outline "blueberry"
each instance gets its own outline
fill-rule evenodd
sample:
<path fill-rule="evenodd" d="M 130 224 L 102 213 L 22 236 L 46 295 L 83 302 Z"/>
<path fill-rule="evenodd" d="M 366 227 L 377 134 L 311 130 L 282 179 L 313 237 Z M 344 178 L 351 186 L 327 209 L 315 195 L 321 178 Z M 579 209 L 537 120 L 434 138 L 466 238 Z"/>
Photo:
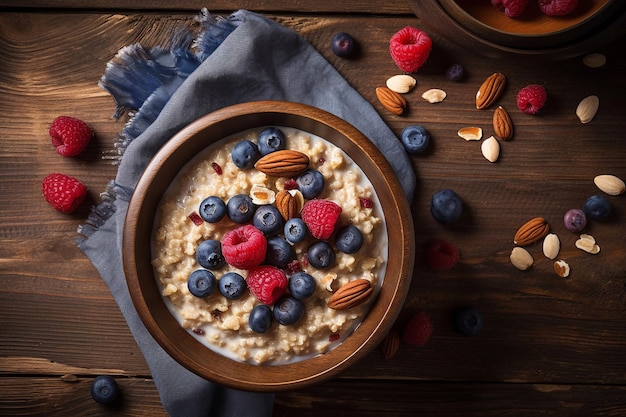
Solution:
<path fill-rule="evenodd" d="M 459 81 L 463 78 L 464 74 L 464 68 L 459 64 L 453 64 L 447 69 L 446 74 L 447 78 L 453 81 Z"/>
<path fill-rule="evenodd" d="M 309 274 L 303 271 L 299 271 L 291 276 L 289 280 L 288 285 L 289 291 L 294 298 L 302 300 L 309 298 L 315 294 L 316 290 L 316 280 Z"/>
<path fill-rule="evenodd" d="M 327 242 L 321 241 L 317 241 L 311 245 L 308 249 L 307 254 L 308 262 L 314 267 L 318 269 L 325 269 L 329 268 L 333 266 L 335 262 L 335 253 L 332 248 Z"/>
<path fill-rule="evenodd" d="M 282 237 L 278 236 L 274 236 L 267 240 L 267 247 L 265 263 L 280 268 L 286 268 L 289 262 L 295 258 L 295 253 L 292 246 Z"/>
<path fill-rule="evenodd" d="M 204 269 L 199 269 L 194 271 L 189 275 L 187 283 L 188 288 L 191 294 L 197 297 L 202 298 L 207 297 L 211 295 L 216 285 L 216 279 L 213 273 L 208 270 Z"/>
<path fill-rule="evenodd" d="M 273 318 L 272 310 L 267 305 L 263 304 L 259 304 L 254 307 L 250 313 L 248 321 L 249 326 L 251 330 L 257 333 L 266 333 L 271 327 L 272 322 Z"/>
<path fill-rule="evenodd" d="M 331 49 L 334 54 L 340 57 L 347 58 L 351 56 L 354 52 L 356 48 L 355 42 L 352 36 L 347 33 L 343 32 L 339 32 L 334 35 L 331 41 Z"/>
<path fill-rule="evenodd" d="M 482 329 L 483 323 L 483 318 L 482 314 L 475 309 L 470 307 L 468 307 L 456 311 L 454 315 L 454 324 L 456 329 L 462 334 L 467 336 L 471 336 L 475 335 Z"/>
<path fill-rule="evenodd" d="M 284 134 L 281 130 L 275 127 L 269 127 L 262 130 L 259 134 L 257 139 L 258 147 L 259 151 L 261 155 L 266 155 L 273 152 L 278 150 L 282 150 L 286 148 L 286 142 Z"/>
<path fill-rule="evenodd" d="M 247 223 L 251 221 L 255 212 L 256 206 L 248 195 L 244 194 L 237 194 L 230 198 L 227 203 L 227 215 L 234 223 L 241 224 Z"/>
<path fill-rule="evenodd" d="M 200 204 L 199 209 L 199 213 L 203 220 L 209 223 L 216 223 L 220 221 L 226 214 L 226 205 L 222 199 L 216 196 L 210 196 L 203 200 Z"/>
<path fill-rule="evenodd" d="M 564 224 L 567 229 L 573 232 L 579 232 L 585 228 L 587 222 L 585 212 L 579 209 L 572 209 L 568 210 L 564 216 Z"/>
<path fill-rule="evenodd" d="M 305 222 L 300 218 L 292 218 L 285 222 L 284 229 L 284 235 L 287 241 L 294 244 L 303 241 L 306 237 L 308 233 L 308 229 Z"/>
<path fill-rule="evenodd" d="M 273 314 L 274 318 L 282 325 L 291 325 L 296 323 L 304 316 L 304 305 L 302 301 L 288 295 L 285 295 L 278 300 L 274 305 Z"/>
<path fill-rule="evenodd" d="M 335 237 L 335 243 L 338 249 L 343 252 L 348 254 L 352 254 L 358 252 L 361 247 L 363 243 L 363 236 L 360 230 L 356 226 L 352 225 L 348 225 L 338 231 Z"/>
<path fill-rule="evenodd" d="M 114 378 L 108 375 L 99 375 L 93 381 L 91 387 L 91 397 L 97 402 L 106 405 L 114 404 L 120 397 L 120 391 L 119 386 Z"/>
<path fill-rule="evenodd" d="M 244 169 L 248 169 L 252 168 L 260 156 L 259 150 L 256 144 L 248 140 L 244 140 L 237 143 L 233 148 L 231 152 L 231 157 L 235 165 L 239 168 Z"/>
<path fill-rule="evenodd" d="M 199 265 L 205 268 L 213 270 L 218 269 L 225 265 L 226 262 L 222 253 L 221 244 L 218 240 L 209 239 L 204 241 L 199 244 L 196 250 L 196 259 Z"/>
<path fill-rule="evenodd" d="M 306 199 L 313 199 L 317 197 L 321 194 L 324 189 L 325 184 L 325 180 L 322 174 L 318 171 L 314 169 L 309 169 L 299 176 L 296 180 L 298 187 L 302 194 Z"/>
<path fill-rule="evenodd" d="M 401 140 L 404 147 L 407 152 L 412 154 L 416 154 L 421 153 L 428 147 L 430 140 L 430 135 L 428 131 L 423 127 L 419 125 L 409 125 L 402 130 L 401 135 Z"/>
<path fill-rule="evenodd" d="M 261 205 L 257 208 L 253 217 L 253 225 L 258 229 L 266 236 L 274 236 L 284 229 L 284 219 L 275 205 Z"/>
<path fill-rule="evenodd" d="M 431 214 L 438 222 L 446 224 L 454 223 L 460 219 L 463 211 L 463 203 L 459 195 L 452 190 L 448 189 L 444 189 L 435 193 L 432 197 L 430 206 Z"/>
<path fill-rule="evenodd" d="M 247 288 L 247 284 L 244 278 L 239 274 L 235 272 L 228 272 L 219 279 L 218 283 L 218 287 L 221 294 L 228 299 L 234 300 L 242 297 L 245 293 Z"/>
<path fill-rule="evenodd" d="M 607 217 L 610 214 L 611 208 L 610 202 L 604 197 L 600 195 L 593 195 L 587 199 L 583 207 L 583 210 L 588 217 L 592 219 L 599 219 Z"/>

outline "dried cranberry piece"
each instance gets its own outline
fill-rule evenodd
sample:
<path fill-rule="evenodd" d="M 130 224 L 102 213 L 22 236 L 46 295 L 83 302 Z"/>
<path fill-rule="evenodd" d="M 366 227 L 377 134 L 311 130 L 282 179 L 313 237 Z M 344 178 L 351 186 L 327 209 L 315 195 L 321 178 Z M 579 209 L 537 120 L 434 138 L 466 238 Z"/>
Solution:
<path fill-rule="evenodd" d="M 284 189 L 287 190 L 294 190 L 299 188 L 298 184 L 295 179 L 290 179 L 284 182 Z"/>
<path fill-rule="evenodd" d="M 195 211 L 191 213 L 188 217 L 196 226 L 200 226 L 204 222 L 200 215 L 196 212 Z"/>
<path fill-rule="evenodd" d="M 218 175 L 222 175 L 223 171 L 222 172 L 222 167 L 217 163 L 216 162 L 212 162 L 212 167 L 216 173 Z"/>
<path fill-rule="evenodd" d="M 360 205 L 363 208 L 373 208 L 373 202 L 371 199 L 364 197 L 359 197 Z"/>

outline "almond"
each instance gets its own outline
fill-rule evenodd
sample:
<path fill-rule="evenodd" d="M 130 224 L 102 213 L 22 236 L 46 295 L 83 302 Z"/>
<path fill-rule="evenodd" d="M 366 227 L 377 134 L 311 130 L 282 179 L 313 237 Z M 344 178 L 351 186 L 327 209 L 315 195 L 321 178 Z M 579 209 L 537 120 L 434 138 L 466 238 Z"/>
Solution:
<path fill-rule="evenodd" d="M 609 195 L 616 196 L 624 193 L 626 189 L 626 183 L 617 176 L 606 174 L 602 174 L 604 175 L 599 175 L 594 178 L 594 182 L 597 187 L 602 191 Z"/>
<path fill-rule="evenodd" d="M 552 233 L 546 235 L 543 242 L 543 252 L 546 257 L 553 260 L 557 257 L 560 251 L 560 240 L 556 234 Z"/>
<path fill-rule="evenodd" d="M 579 239 L 575 242 L 575 246 L 579 249 L 591 254 L 596 254 L 600 252 L 600 247 L 596 243 L 595 239 L 593 236 L 586 234 L 581 234 Z"/>
<path fill-rule="evenodd" d="M 397 352 L 399 348 L 401 340 L 399 332 L 396 330 L 392 329 L 385 337 L 379 346 L 379 349 L 384 359 L 391 359 Z"/>
<path fill-rule="evenodd" d="M 369 280 L 363 279 L 356 279 L 345 284 L 336 291 L 330 298 L 327 303 L 328 307 L 332 309 L 339 310 L 351 308 L 356 306 L 366 301 L 373 292 L 373 289 Z"/>
<path fill-rule="evenodd" d="M 598 110 L 599 106 L 599 97 L 595 95 L 591 95 L 583 99 L 579 104 L 576 109 L 576 114 L 580 121 L 584 124 L 591 122 L 595 116 Z"/>
<path fill-rule="evenodd" d="M 257 161 L 255 165 L 256 169 L 268 175 L 283 177 L 291 177 L 296 176 L 303 172 L 308 168 L 309 162 L 309 157 L 305 154 L 295 150 L 286 149 L 272 152 L 264 156 Z"/>
<path fill-rule="evenodd" d="M 297 216 L 302 208 L 304 200 L 303 196 L 299 190 L 281 190 L 276 196 L 275 204 L 277 208 L 285 220 L 288 220 Z"/>
<path fill-rule="evenodd" d="M 527 222 L 519 228 L 514 237 L 514 244 L 521 246 L 526 246 L 538 241 L 547 235 L 550 229 L 549 225 L 543 217 L 536 217 Z"/>
<path fill-rule="evenodd" d="M 554 262 L 553 267 L 556 274 L 560 277 L 565 278 L 569 276 L 570 272 L 570 267 L 568 263 L 563 260 L 559 260 Z"/>
<path fill-rule="evenodd" d="M 250 191 L 250 197 L 252 198 L 252 202 L 257 205 L 274 204 L 276 195 L 275 191 L 268 188 L 259 184 L 254 184 Z"/>
<path fill-rule="evenodd" d="M 490 138 L 485 139 L 481 145 L 481 151 L 484 157 L 490 162 L 496 162 L 499 157 L 500 151 L 500 146 L 498 140 L 493 136 L 488 137 Z"/>
<path fill-rule="evenodd" d="M 465 127 L 460 129 L 459 129 L 457 133 L 459 137 L 463 138 L 467 141 L 471 141 L 478 140 L 482 139 L 482 135 L 483 133 L 482 128 L 478 127 Z"/>
<path fill-rule="evenodd" d="M 502 140 L 508 140 L 512 138 L 513 134 L 513 126 L 511 118 L 509 114 L 502 106 L 498 106 L 493 115 L 493 124 L 495 135 Z"/>
<path fill-rule="evenodd" d="M 406 99 L 398 93 L 386 87 L 377 87 L 376 90 L 376 95 L 381 104 L 388 110 L 392 113 L 398 115 L 402 115 L 408 105 Z"/>
<path fill-rule="evenodd" d="M 386 82 L 386 86 L 391 90 L 398 93 L 406 93 L 410 91 L 417 83 L 416 79 L 409 75 L 403 74 L 390 77 Z"/>
<path fill-rule="evenodd" d="M 422 95 L 423 99 L 430 103 L 438 103 L 442 101 L 446 98 L 447 94 L 444 90 L 433 88 L 435 89 L 430 89 L 425 91 Z"/>
<path fill-rule="evenodd" d="M 476 109 L 483 109 L 487 108 L 500 98 L 506 85 L 506 78 L 504 74 L 500 73 L 494 73 L 487 78 L 481 85 L 476 94 Z"/>
<path fill-rule="evenodd" d="M 513 265 L 518 269 L 523 271 L 528 269 L 534 264 L 534 260 L 531 254 L 525 249 L 521 247 L 515 247 L 511 252 L 510 256 L 510 260 Z"/>

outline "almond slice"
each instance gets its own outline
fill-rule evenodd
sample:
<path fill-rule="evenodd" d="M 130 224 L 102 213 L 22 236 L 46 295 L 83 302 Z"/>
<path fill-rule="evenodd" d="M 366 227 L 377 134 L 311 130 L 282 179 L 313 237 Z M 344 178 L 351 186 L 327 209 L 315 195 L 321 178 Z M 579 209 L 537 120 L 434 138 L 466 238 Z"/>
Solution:
<path fill-rule="evenodd" d="M 463 138 L 467 141 L 473 141 L 482 139 L 482 132 L 483 134 L 482 128 L 478 127 L 466 127 L 459 129 L 457 133 L 459 137 Z"/>

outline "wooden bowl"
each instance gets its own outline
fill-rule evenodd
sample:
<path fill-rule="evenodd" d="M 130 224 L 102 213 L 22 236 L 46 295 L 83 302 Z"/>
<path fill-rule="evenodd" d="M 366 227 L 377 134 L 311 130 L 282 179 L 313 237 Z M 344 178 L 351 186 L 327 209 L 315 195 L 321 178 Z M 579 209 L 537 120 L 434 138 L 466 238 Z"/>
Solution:
<path fill-rule="evenodd" d="M 498 58 L 505 57 L 535 57 L 551 60 L 568 58 L 590 52 L 608 42 L 626 34 L 626 3 L 619 0 L 580 0 L 578 8 L 570 16 L 545 16 L 539 9 L 537 1 L 529 0 L 527 8 L 521 16 L 514 18 L 509 18 L 501 11 L 492 6 L 489 0 L 409 0 L 412 9 L 432 31 L 454 42 L 487 56 Z"/>
<path fill-rule="evenodd" d="M 185 128 L 169 140 L 151 161 L 139 181 L 129 204 L 123 235 L 123 264 L 130 293 L 135 306 L 146 327 L 159 344 L 177 361 L 191 371 L 209 380 L 243 390 L 272 391 L 291 389 L 322 381 L 337 375 L 376 347 L 391 328 L 403 305 L 411 280 L 415 249 L 413 224 L 409 207 L 400 185 L 383 155 L 364 135 L 342 119 L 319 109 L 295 103 L 264 101 L 231 106 L 205 116 Z M 206 147 L 228 136 L 249 129 L 267 125 L 291 127 L 315 134 L 338 146 L 359 165 L 373 185 L 380 201 L 386 222 L 389 246 L 394 255 L 388 259 L 380 290 L 369 311 L 355 331 L 332 351 L 295 363 L 276 365 L 258 365 L 239 362 L 223 356 L 208 348 L 185 330 L 170 312 L 160 292 L 151 262 L 151 242 L 156 210 L 165 190 L 185 164 Z"/>

